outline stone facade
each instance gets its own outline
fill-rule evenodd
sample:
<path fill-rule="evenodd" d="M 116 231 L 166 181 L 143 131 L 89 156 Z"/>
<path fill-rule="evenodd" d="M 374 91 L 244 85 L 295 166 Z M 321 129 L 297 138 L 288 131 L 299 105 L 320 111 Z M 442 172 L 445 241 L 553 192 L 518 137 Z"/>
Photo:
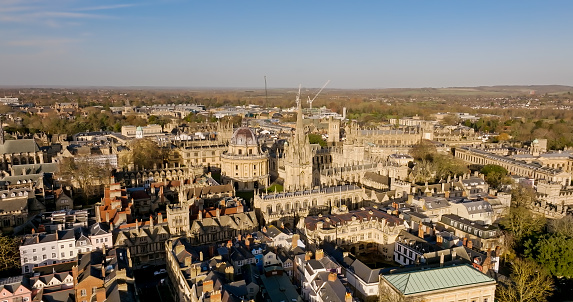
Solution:
<path fill-rule="evenodd" d="M 355 209 L 362 206 L 362 202 L 366 197 L 364 189 L 354 185 L 343 185 L 303 191 L 295 191 L 257 195 L 254 196 L 254 206 L 261 214 L 266 223 L 279 221 L 290 222 L 296 217 L 303 217 L 314 214 L 318 215 L 320 213 L 328 214 L 332 208 L 338 208 L 344 206 L 350 209 Z"/>
<path fill-rule="evenodd" d="M 267 187 L 269 183 L 268 153 L 262 151 L 255 135 L 251 129 L 247 127 L 241 127 L 235 131 L 230 141 L 227 152 L 221 154 L 221 171 L 223 184 L 232 183 L 235 189 L 239 191 L 248 191 Z"/>
<path fill-rule="evenodd" d="M 383 256 L 385 260 L 392 261 L 394 252 L 394 243 L 400 231 L 406 229 L 403 220 L 378 209 L 369 207 L 354 211 L 339 214 L 307 217 L 299 223 L 298 228 L 306 235 L 309 242 L 317 244 L 324 242 L 332 242 L 356 255 L 367 253 L 378 253 Z"/>

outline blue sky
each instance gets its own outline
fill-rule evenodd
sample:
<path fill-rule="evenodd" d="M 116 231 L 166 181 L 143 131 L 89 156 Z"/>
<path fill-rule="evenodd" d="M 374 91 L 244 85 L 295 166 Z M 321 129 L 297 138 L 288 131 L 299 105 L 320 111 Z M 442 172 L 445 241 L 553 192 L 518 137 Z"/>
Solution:
<path fill-rule="evenodd" d="M 267 76 L 269 88 L 297 87 L 299 83 L 306 87 L 320 87 L 329 79 L 329 88 L 450 87 L 456 86 L 553 84 L 573 85 L 573 17 L 573 1 L 262 1 L 254 0 L 208 1 L 151 0 L 147 1 L 41 0 L 0 0 L 0 85 L 130 86 L 227 87 L 264 87 L 263 77 Z"/>

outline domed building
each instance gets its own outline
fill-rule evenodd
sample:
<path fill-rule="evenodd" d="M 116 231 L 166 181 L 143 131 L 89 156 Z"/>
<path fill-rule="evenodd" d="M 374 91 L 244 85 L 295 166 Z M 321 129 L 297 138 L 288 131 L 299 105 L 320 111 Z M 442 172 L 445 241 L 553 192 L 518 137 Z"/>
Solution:
<path fill-rule="evenodd" d="M 247 127 L 239 127 L 233 134 L 228 147 L 228 151 L 221 154 L 221 178 L 223 184 L 232 183 L 235 190 L 242 191 L 248 191 L 260 188 L 264 188 L 268 186 L 269 179 L 268 160 L 268 154 L 262 152 L 259 144 L 255 135 L 251 129 Z"/>

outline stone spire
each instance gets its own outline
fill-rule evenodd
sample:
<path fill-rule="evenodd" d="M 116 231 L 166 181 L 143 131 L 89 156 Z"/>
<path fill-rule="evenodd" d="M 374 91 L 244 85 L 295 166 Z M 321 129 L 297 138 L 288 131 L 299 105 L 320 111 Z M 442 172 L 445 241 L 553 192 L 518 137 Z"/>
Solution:
<path fill-rule="evenodd" d="M 0 118 L 0 145 L 3 145 L 5 141 L 3 125 L 3 121 L 1 115 Z"/>
<path fill-rule="evenodd" d="M 300 97 L 300 89 L 296 99 L 297 107 L 297 118 L 295 131 L 289 142 L 285 147 L 285 171 L 286 173 L 284 189 L 288 191 L 295 190 L 300 190 L 312 187 L 312 156 L 308 136 L 305 134 L 303 120 L 302 107 Z"/>

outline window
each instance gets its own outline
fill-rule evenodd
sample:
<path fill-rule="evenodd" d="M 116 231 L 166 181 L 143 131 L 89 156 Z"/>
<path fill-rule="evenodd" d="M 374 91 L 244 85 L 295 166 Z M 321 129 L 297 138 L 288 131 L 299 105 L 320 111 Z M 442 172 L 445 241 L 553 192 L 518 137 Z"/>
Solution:
<path fill-rule="evenodd" d="M 56 253 L 52 253 L 52 258 L 56 258 Z"/>
<path fill-rule="evenodd" d="M 64 247 L 64 245 L 61 245 L 62 250 Z"/>
<path fill-rule="evenodd" d="M 36 253 L 36 249 L 33 249 L 33 253 Z"/>
<path fill-rule="evenodd" d="M 81 292 L 81 296 L 86 296 L 87 294 L 86 290 L 84 289 L 82 289 Z"/>
<path fill-rule="evenodd" d="M 45 251 L 47 249 L 44 247 L 42 247 L 42 251 Z"/>
<path fill-rule="evenodd" d="M 43 260 L 46 260 L 47 259 L 47 255 L 45 253 L 43 256 Z"/>
<path fill-rule="evenodd" d="M 70 253 L 70 256 L 73 256 L 73 251 L 70 251 L 69 255 Z"/>
<path fill-rule="evenodd" d="M 69 245 L 70 249 L 72 247 L 72 243 L 70 243 Z"/>
<path fill-rule="evenodd" d="M 65 253 L 63 251 L 61 254 L 61 258 L 64 258 L 65 257 Z"/>
<path fill-rule="evenodd" d="M 97 289 L 97 287 L 92 287 L 92 294 L 95 294 Z"/>

